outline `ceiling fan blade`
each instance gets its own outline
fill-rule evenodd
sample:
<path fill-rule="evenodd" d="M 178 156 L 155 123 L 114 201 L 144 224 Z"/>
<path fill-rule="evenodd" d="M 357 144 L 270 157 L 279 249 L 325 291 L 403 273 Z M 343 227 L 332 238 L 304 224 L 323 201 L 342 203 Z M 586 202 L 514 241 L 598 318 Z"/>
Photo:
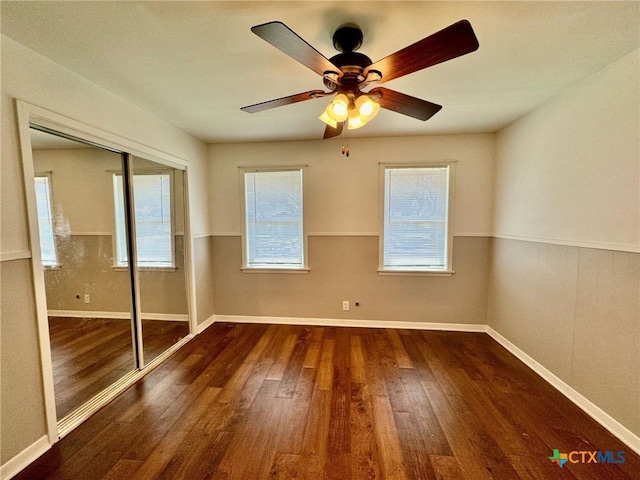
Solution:
<path fill-rule="evenodd" d="M 378 87 L 368 92 L 368 95 L 381 95 L 378 101 L 381 108 L 394 111 L 423 121 L 427 120 L 437 113 L 443 106 L 436 104 L 414 97 L 392 90 L 382 87 Z"/>
<path fill-rule="evenodd" d="M 374 63 L 365 69 L 364 73 L 365 77 L 369 71 L 374 70 L 382 72 L 382 83 L 455 58 L 472 52 L 478 49 L 479 44 L 471 25 L 468 20 L 462 20 L 440 31 L 425 38 L 394 53 Z"/>
<path fill-rule="evenodd" d="M 323 139 L 326 139 L 338 136 L 342 133 L 344 122 L 338 122 L 336 128 L 331 127 L 333 126 L 328 125 L 326 126 L 324 134 Z"/>
<path fill-rule="evenodd" d="M 281 21 L 274 21 L 252 27 L 251 31 L 275 47 L 312 70 L 322 76 L 327 72 L 331 72 L 336 73 L 340 78 L 342 75 L 342 71 Z"/>
<path fill-rule="evenodd" d="M 321 90 L 314 90 L 300 93 L 289 96 L 271 100 L 243 107 L 240 109 L 249 113 L 254 113 L 278 107 L 300 102 L 333 94 L 335 92 L 325 92 Z"/>

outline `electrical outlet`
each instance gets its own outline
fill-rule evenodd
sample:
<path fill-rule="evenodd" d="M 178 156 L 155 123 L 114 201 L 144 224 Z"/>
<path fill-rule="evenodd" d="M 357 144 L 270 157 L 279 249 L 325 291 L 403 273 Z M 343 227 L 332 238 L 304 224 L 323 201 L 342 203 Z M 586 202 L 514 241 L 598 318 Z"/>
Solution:
<path fill-rule="evenodd" d="M 342 302 L 342 305 L 343 311 L 348 311 L 350 308 L 349 302 L 350 301 L 346 300 Z"/>
<path fill-rule="evenodd" d="M 85 304 L 89 304 L 90 302 L 90 295 L 88 294 L 84 294 L 84 302 Z"/>

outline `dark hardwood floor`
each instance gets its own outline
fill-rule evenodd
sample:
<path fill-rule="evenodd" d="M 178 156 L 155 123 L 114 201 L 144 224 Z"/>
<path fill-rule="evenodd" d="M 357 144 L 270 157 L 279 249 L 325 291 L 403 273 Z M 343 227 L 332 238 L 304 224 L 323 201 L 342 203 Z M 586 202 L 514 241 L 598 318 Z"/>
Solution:
<path fill-rule="evenodd" d="M 65 438 L 15 478 L 20 479 L 288 479 L 544 479 L 640 479 L 640 458 L 485 334 L 429 331 L 233 324 L 214 324 Z M 555 448 L 564 453 L 575 451 L 625 451 L 624 464 L 567 463 L 561 468 L 549 459 Z"/>
<path fill-rule="evenodd" d="M 122 319 L 71 318 L 63 317 L 49 317 L 49 327 L 57 417 L 60 419 L 135 368 L 132 345 L 131 321 Z M 189 326 L 184 322 L 178 322 L 151 320 L 143 320 L 143 333 L 145 360 L 149 361 L 163 352 L 181 338 L 189 334 Z"/>

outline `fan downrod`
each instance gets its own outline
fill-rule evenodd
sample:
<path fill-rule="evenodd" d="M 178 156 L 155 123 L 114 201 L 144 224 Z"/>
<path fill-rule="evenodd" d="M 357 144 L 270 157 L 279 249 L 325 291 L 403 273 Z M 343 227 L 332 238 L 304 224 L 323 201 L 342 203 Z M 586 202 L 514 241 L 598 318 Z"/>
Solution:
<path fill-rule="evenodd" d="M 356 24 L 348 23 L 339 27 L 333 34 L 333 47 L 340 52 L 346 53 L 349 52 L 353 52 L 359 49 L 363 41 L 363 34 L 360 28 Z"/>

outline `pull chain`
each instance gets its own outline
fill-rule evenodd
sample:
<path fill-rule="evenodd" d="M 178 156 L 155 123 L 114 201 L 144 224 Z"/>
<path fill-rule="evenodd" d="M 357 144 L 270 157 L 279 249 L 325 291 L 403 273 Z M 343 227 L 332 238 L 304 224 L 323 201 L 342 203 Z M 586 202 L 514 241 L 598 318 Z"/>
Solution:
<path fill-rule="evenodd" d="M 345 130 L 344 129 L 342 133 L 343 141 L 343 145 L 341 151 L 341 153 L 347 157 L 349 157 L 350 153 L 348 143 L 348 136 Z M 346 140 L 346 148 L 345 145 L 345 138 Z"/>

